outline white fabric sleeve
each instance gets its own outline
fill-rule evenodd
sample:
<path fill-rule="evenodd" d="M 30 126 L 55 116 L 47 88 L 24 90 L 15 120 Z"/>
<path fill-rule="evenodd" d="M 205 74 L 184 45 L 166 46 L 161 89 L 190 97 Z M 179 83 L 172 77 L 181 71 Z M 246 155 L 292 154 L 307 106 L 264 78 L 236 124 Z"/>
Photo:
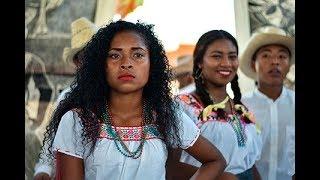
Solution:
<path fill-rule="evenodd" d="M 53 170 L 51 165 L 45 164 L 41 164 L 38 162 L 35 167 L 35 171 L 34 176 L 35 176 L 40 173 L 45 173 L 49 175 L 49 177 L 53 177 L 52 174 Z"/>
<path fill-rule="evenodd" d="M 178 97 L 177 96 L 176 101 L 179 105 L 181 109 L 182 108 L 185 114 L 189 116 L 194 123 L 196 123 L 198 120 L 198 118 L 195 112 L 194 113 L 195 109 L 194 108 L 189 105 L 188 105 L 184 102 Z"/>
<path fill-rule="evenodd" d="M 249 124 L 248 126 L 247 124 L 248 132 L 252 137 L 252 145 L 250 149 L 249 150 L 248 154 L 249 162 L 255 162 L 259 160 L 260 160 L 261 156 L 262 146 L 263 146 L 261 133 L 257 128 L 255 124 Z"/>
<path fill-rule="evenodd" d="M 82 142 L 82 136 L 81 138 L 82 130 L 82 126 L 80 120 L 77 113 L 72 111 L 69 111 L 63 115 L 59 124 L 55 137 L 53 144 L 53 151 L 55 152 L 59 152 L 72 156 L 83 159 L 84 151 L 84 146 Z"/>
<path fill-rule="evenodd" d="M 200 130 L 191 119 L 184 111 L 180 105 L 179 104 L 179 108 L 177 110 L 177 117 L 179 132 L 179 137 L 181 141 L 181 143 L 180 144 L 176 143 L 173 143 L 173 147 L 179 147 L 183 149 L 186 149 L 190 147 L 195 143 L 198 138 L 200 134 Z"/>
<path fill-rule="evenodd" d="M 47 156 L 50 155 L 48 149 L 48 143 L 47 143 L 43 146 L 42 151 L 43 151 L 40 155 L 40 157 L 38 163 L 36 163 L 35 167 L 35 171 L 34 176 L 35 176 L 39 173 L 45 173 L 49 175 L 51 177 L 53 177 L 54 170 L 54 166 L 53 157 L 52 159 Z"/>

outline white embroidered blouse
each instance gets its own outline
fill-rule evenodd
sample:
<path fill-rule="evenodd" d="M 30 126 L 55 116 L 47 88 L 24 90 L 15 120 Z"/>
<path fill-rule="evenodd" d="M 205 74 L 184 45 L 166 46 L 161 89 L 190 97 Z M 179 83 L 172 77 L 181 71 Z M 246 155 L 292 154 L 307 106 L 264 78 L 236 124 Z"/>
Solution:
<path fill-rule="evenodd" d="M 90 144 L 83 145 L 81 136 L 82 130 L 82 125 L 77 113 L 69 110 L 62 118 L 55 137 L 53 146 L 54 152 L 60 152 L 72 156 L 83 159 L 85 171 L 85 180 L 97 180 L 112 179 L 117 180 L 132 179 L 165 180 L 165 165 L 167 157 L 167 149 L 162 137 L 158 132 L 156 125 L 148 125 L 149 130 L 146 136 L 146 140 L 143 149 L 142 155 L 137 160 L 123 155 L 118 151 L 112 136 L 106 131 L 105 124 L 102 124 L 100 136 L 97 141 L 96 146 L 92 154 L 89 154 Z M 173 146 L 178 146 L 184 149 L 186 149 L 192 146 L 199 136 L 200 131 L 186 114 L 181 111 L 178 116 L 180 126 L 179 133 L 181 140 L 181 144 L 177 144 L 176 142 L 172 142 Z M 140 144 L 140 142 L 142 127 L 111 127 L 117 130 L 123 141 L 127 146 L 130 151 L 135 151 Z"/>

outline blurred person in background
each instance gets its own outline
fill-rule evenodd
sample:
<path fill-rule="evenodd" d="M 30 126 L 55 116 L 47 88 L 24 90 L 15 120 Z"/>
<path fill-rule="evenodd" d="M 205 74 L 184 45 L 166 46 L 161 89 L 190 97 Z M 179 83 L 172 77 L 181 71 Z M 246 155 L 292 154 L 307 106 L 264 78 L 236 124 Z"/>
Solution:
<path fill-rule="evenodd" d="M 72 64 L 77 70 L 81 64 L 80 60 L 77 56 L 82 52 L 84 46 L 88 43 L 91 38 L 97 31 L 98 27 L 86 18 L 82 17 L 77 19 L 71 23 L 71 30 L 72 34 L 71 39 L 71 47 L 66 47 L 63 52 L 63 60 L 67 63 Z M 48 149 L 48 144 L 44 144 L 42 148 L 42 152 L 40 153 L 40 157 L 38 162 L 35 166 L 35 170 L 34 177 L 35 180 L 48 180 L 54 178 L 55 169 L 55 165 L 51 158 L 46 157 L 49 155 Z M 71 88 L 72 87 L 68 87 L 61 92 L 58 97 L 55 103 L 55 107 L 65 98 L 66 94 L 70 92 Z"/>
<path fill-rule="evenodd" d="M 179 57 L 177 60 L 177 66 L 174 67 L 173 70 L 174 79 L 178 81 L 179 89 L 178 93 L 185 93 L 190 92 L 195 89 L 194 80 L 192 76 L 193 60 L 192 56 L 187 55 L 185 56 Z"/>
<path fill-rule="evenodd" d="M 256 87 L 254 91 L 243 95 L 242 101 L 255 114 L 257 121 L 261 128 L 262 139 L 263 143 L 262 151 L 260 160 L 255 164 L 261 176 L 257 175 L 256 179 L 271 180 L 287 180 L 294 179 L 295 169 L 295 92 L 289 89 L 284 86 L 284 80 L 289 70 L 290 65 L 294 64 L 295 60 L 295 41 L 293 37 L 288 36 L 284 30 L 271 26 L 267 26 L 259 29 L 254 33 L 248 41 L 246 46 L 240 57 L 240 68 L 244 74 L 256 81 Z"/>

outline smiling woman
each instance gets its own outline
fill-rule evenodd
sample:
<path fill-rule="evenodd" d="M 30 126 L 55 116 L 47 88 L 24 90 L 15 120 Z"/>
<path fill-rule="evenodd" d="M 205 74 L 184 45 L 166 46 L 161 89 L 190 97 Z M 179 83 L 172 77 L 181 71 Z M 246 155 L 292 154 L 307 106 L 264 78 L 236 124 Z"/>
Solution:
<path fill-rule="evenodd" d="M 238 57 L 238 45 L 236 39 L 229 33 L 223 30 L 211 30 L 201 36 L 196 45 L 193 55 L 194 62 L 193 65 L 193 76 L 195 79 L 196 91 L 186 94 L 182 94 L 178 96 L 186 112 L 192 119 L 201 131 L 201 134 L 217 147 L 220 150 L 227 162 L 227 166 L 221 179 L 229 179 L 252 180 L 255 161 L 260 157 L 262 142 L 260 134 L 255 124 L 254 117 L 242 103 L 240 90 L 238 86 L 238 79 L 237 72 L 239 64 Z M 197 168 L 203 164 L 184 151 L 182 151 L 179 166 L 188 168 L 184 172 L 184 174 L 192 173 Z M 231 83 L 231 87 L 235 97 L 232 100 L 227 93 L 226 87 L 228 83 Z M 175 153 L 180 155 L 180 152 Z"/>
<path fill-rule="evenodd" d="M 225 167 L 225 161 L 222 155 L 213 145 L 200 135 L 200 131 L 171 97 L 169 85 L 171 78 L 168 61 L 161 43 L 155 36 L 152 30 L 152 26 L 141 23 L 132 23 L 124 21 L 115 21 L 102 28 L 95 34 L 79 56 L 83 64 L 77 72 L 75 81 L 70 92 L 59 105 L 47 130 L 45 139 L 50 145 L 49 150 L 54 152 L 57 164 L 57 179 L 149 179 L 166 179 L 165 166 L 169 151 L 172 147 L 184 149 L 203 164 L 194 173 L 193 178 L 213 179 L 219 176 Z"/>

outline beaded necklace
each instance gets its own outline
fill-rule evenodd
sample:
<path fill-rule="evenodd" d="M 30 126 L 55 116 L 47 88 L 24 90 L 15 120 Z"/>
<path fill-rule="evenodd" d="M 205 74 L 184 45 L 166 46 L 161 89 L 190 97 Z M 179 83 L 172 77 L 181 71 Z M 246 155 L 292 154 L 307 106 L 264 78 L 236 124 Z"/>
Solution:
<path fill-rule="evenodd" d="M 115 143 L 117 150 L 123 155 L 131 158 L 136 159 L 140 157 L 142 153 L 144 144 L 146 140 L 146 136 L 148 129 L 146 125 L 150 124 L 149 118 L 147 118 L 146 109 L 146 104 L 144 100 L 143 103 L 143 108 L 142 117 L 143 121 L 142 122 L 142 133 L 140 141 L 140 145 L 138 147 L 135 151 L 130 151 L 126 144 L 122 141 L 121 137 L 116 130 L 112 128 L 112 117 L 107 103 L 106 102 L 106 107 L 102 115 L 102 118 L 105 124 L 106 124 L 106 128 L 107 132 L 111 135 Z"/>
<path fill-rule="evenodd" d="M 247 139 L 243 125 L 242 125 L 240 120 L 233 108 L 231 101 L 230 99 L 229 102 L 231 109 L 232 115 L 229 119 L 228 117 L 228 122 L 232 127 L 236 134 L 237 138 L 238 146 L 240 147 L 244 147 Z"/>
<path fill-rule="evenodd" d="M 212 113 L 211 112 L 212 110 L 217 111 L 217 109 L 225 109 L 225 105 L 229 100 L 229 104 L 231 109 L 231 113 L 232 115 L 227 118 L 227 122 L 231 125 L 233 129 L 236 134 L 238 145 L 240 147 L 244 147 L 247 138 L 243 127 L 239 118 L 237 115 L 237 113 L 235 112 L 231 102 L 231 98 L 228 97 L 230 96 L 226 96 L 226 97 L 222 102 L 215 104 L 207 106 L 203 111 L 203 117 L 206 122 L 206 120 L 208 115 Z M 212 102 L 214 102 L 212 97 L 210 94 L 209 96 Z"/>

